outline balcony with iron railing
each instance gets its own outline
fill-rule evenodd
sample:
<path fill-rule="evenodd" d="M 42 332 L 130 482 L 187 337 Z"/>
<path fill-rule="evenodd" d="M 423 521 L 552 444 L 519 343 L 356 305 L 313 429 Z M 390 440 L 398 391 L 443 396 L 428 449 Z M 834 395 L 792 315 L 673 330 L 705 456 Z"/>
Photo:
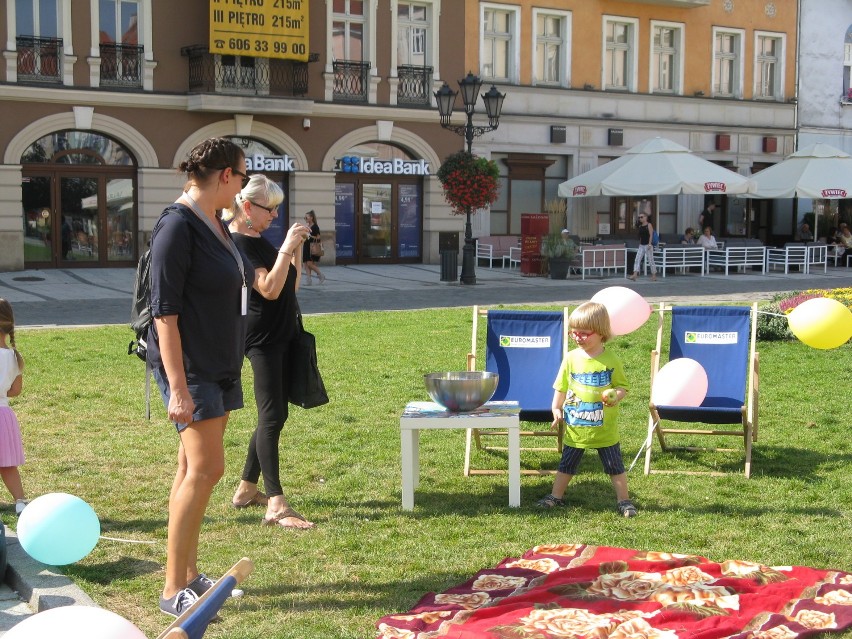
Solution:
<path fill-rule="evenodd" d="M 397 104 L 401 106 L 412 106 L 421 107 L 430 105 L 431 88 L 433 73 L 433 68 L 429 66 L 421 66 L 401 65 L 396 69 L 399 80 L 397 91 Z"/>
<path fill-rule="evenodd" d="M 59 38 L 50 38 L 30 36 L 16 36 L 17 54 L 17 76 L 19 82 L 31 82 L 60 84 L 61 80 L 63 40 Z"/>
<path fill-rule="evenodd" d="M 142 76 L 144 47 L 140 45 L 134 45 L 119 43 L 103 43 L 99 44 L 101 61 L 100 72 L 100 85 L 104 87 L 119 88 L 142 88 Z"/>
<path fill-rule="evenodd" d="M 336 60 L 333 63 L 333 98 L 334 102 L 363 103 L 368 102 L 370 84 L 369 79 L 371 62 Z"/>
<path fill-rule="evenodd" d="M 269 58 L 253 58 L 241 56 L 211 54 L 203 44 L 181 48 L 181 54 L 189 59 L 189 90 L 193 92 L 280 97 L 292 97 L 305 95 L 308 91 L 308 63 L 317 61 L 320 56 L 316 53 L 310 54 L 308 62 L 285 59 Z"/>

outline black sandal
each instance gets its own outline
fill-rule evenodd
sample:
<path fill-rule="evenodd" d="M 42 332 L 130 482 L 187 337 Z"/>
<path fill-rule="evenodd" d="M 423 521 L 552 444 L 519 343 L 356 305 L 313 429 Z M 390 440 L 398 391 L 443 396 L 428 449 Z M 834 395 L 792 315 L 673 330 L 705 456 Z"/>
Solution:
<path fill-rule="evenodd" d="M 564 500 L 556 497 L 552 494 L 548 494 L 548 495 L 541 499 L 536 503 L 536 507 L 545 508 L 564 507 L 566 504 Z"/>

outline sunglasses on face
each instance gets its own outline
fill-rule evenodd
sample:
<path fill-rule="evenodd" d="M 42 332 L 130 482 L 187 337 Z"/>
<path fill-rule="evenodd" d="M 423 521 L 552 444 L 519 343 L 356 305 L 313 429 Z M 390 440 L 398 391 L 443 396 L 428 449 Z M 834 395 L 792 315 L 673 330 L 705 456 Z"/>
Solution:
<path fill-rule="evenodd" d="M 270 207 L 264 206 L 252 201 L 248 200 L 251 205 L 252 205 L 262 209 L 266 211 L 271 214 L 272 212 L 276 210 L 277 207 Z"/>
<path fill-rule="evenodd" d="M 231 167 L 224 167 L 219 170 L 224 170 L 227 168 L 231 168 L 232 173 L 241 177 L 242 182 L 241 183 L 244 188 L 248 183 L 250 179 L 248 175 L 238 170 Z"/>

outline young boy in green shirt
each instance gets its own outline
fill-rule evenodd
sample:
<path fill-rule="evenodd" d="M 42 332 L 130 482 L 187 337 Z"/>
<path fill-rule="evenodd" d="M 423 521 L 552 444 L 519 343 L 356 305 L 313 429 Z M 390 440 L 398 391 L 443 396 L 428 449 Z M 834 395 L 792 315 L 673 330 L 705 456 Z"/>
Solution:
<path fill-rule="evenodd" d="M 553 420 L 552 427 L 557 428 L 561 419 L 566 422 L 565 441 L 561 459 L 551 493 L 537 502 L 538 507 L 549 508 L 566 505 L 562 498 L 577 469 L 586 449 L 596 449 L 602 462 L 604 470 L 610 477 L 616 492 L 618 513 L 626 517 L 636 517 L 637 511 L 629 497 L 626 474 L 620 449 L 617 424 L 620 402 L 627 395 L 628 385 L 621 360 L 613 353 L 606 351 L 605 344 L 612 336 L 608 312 L 602 304 L 587 302 L 577 307 L 569 317 L 570 335 L 578 347 L 568 353 L 563 361 L 553 386 L 555 390 L 552 403 Z"/>

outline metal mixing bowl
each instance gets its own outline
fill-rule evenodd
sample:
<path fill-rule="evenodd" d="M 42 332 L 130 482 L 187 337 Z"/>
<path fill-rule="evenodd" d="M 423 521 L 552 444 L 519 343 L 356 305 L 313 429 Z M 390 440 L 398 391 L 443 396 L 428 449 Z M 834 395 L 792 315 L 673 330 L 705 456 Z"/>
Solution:
<path fill-rule="evenodd" d="M 454 412 L 467 412 L 475 410 L 491 399 L 498 385 L 499 375 L 493 372 L 477 371 L 462 371 L 458 372 L 444 372 L 425 374 L 424 380 L 428 394 L 435 402 Z"/>

